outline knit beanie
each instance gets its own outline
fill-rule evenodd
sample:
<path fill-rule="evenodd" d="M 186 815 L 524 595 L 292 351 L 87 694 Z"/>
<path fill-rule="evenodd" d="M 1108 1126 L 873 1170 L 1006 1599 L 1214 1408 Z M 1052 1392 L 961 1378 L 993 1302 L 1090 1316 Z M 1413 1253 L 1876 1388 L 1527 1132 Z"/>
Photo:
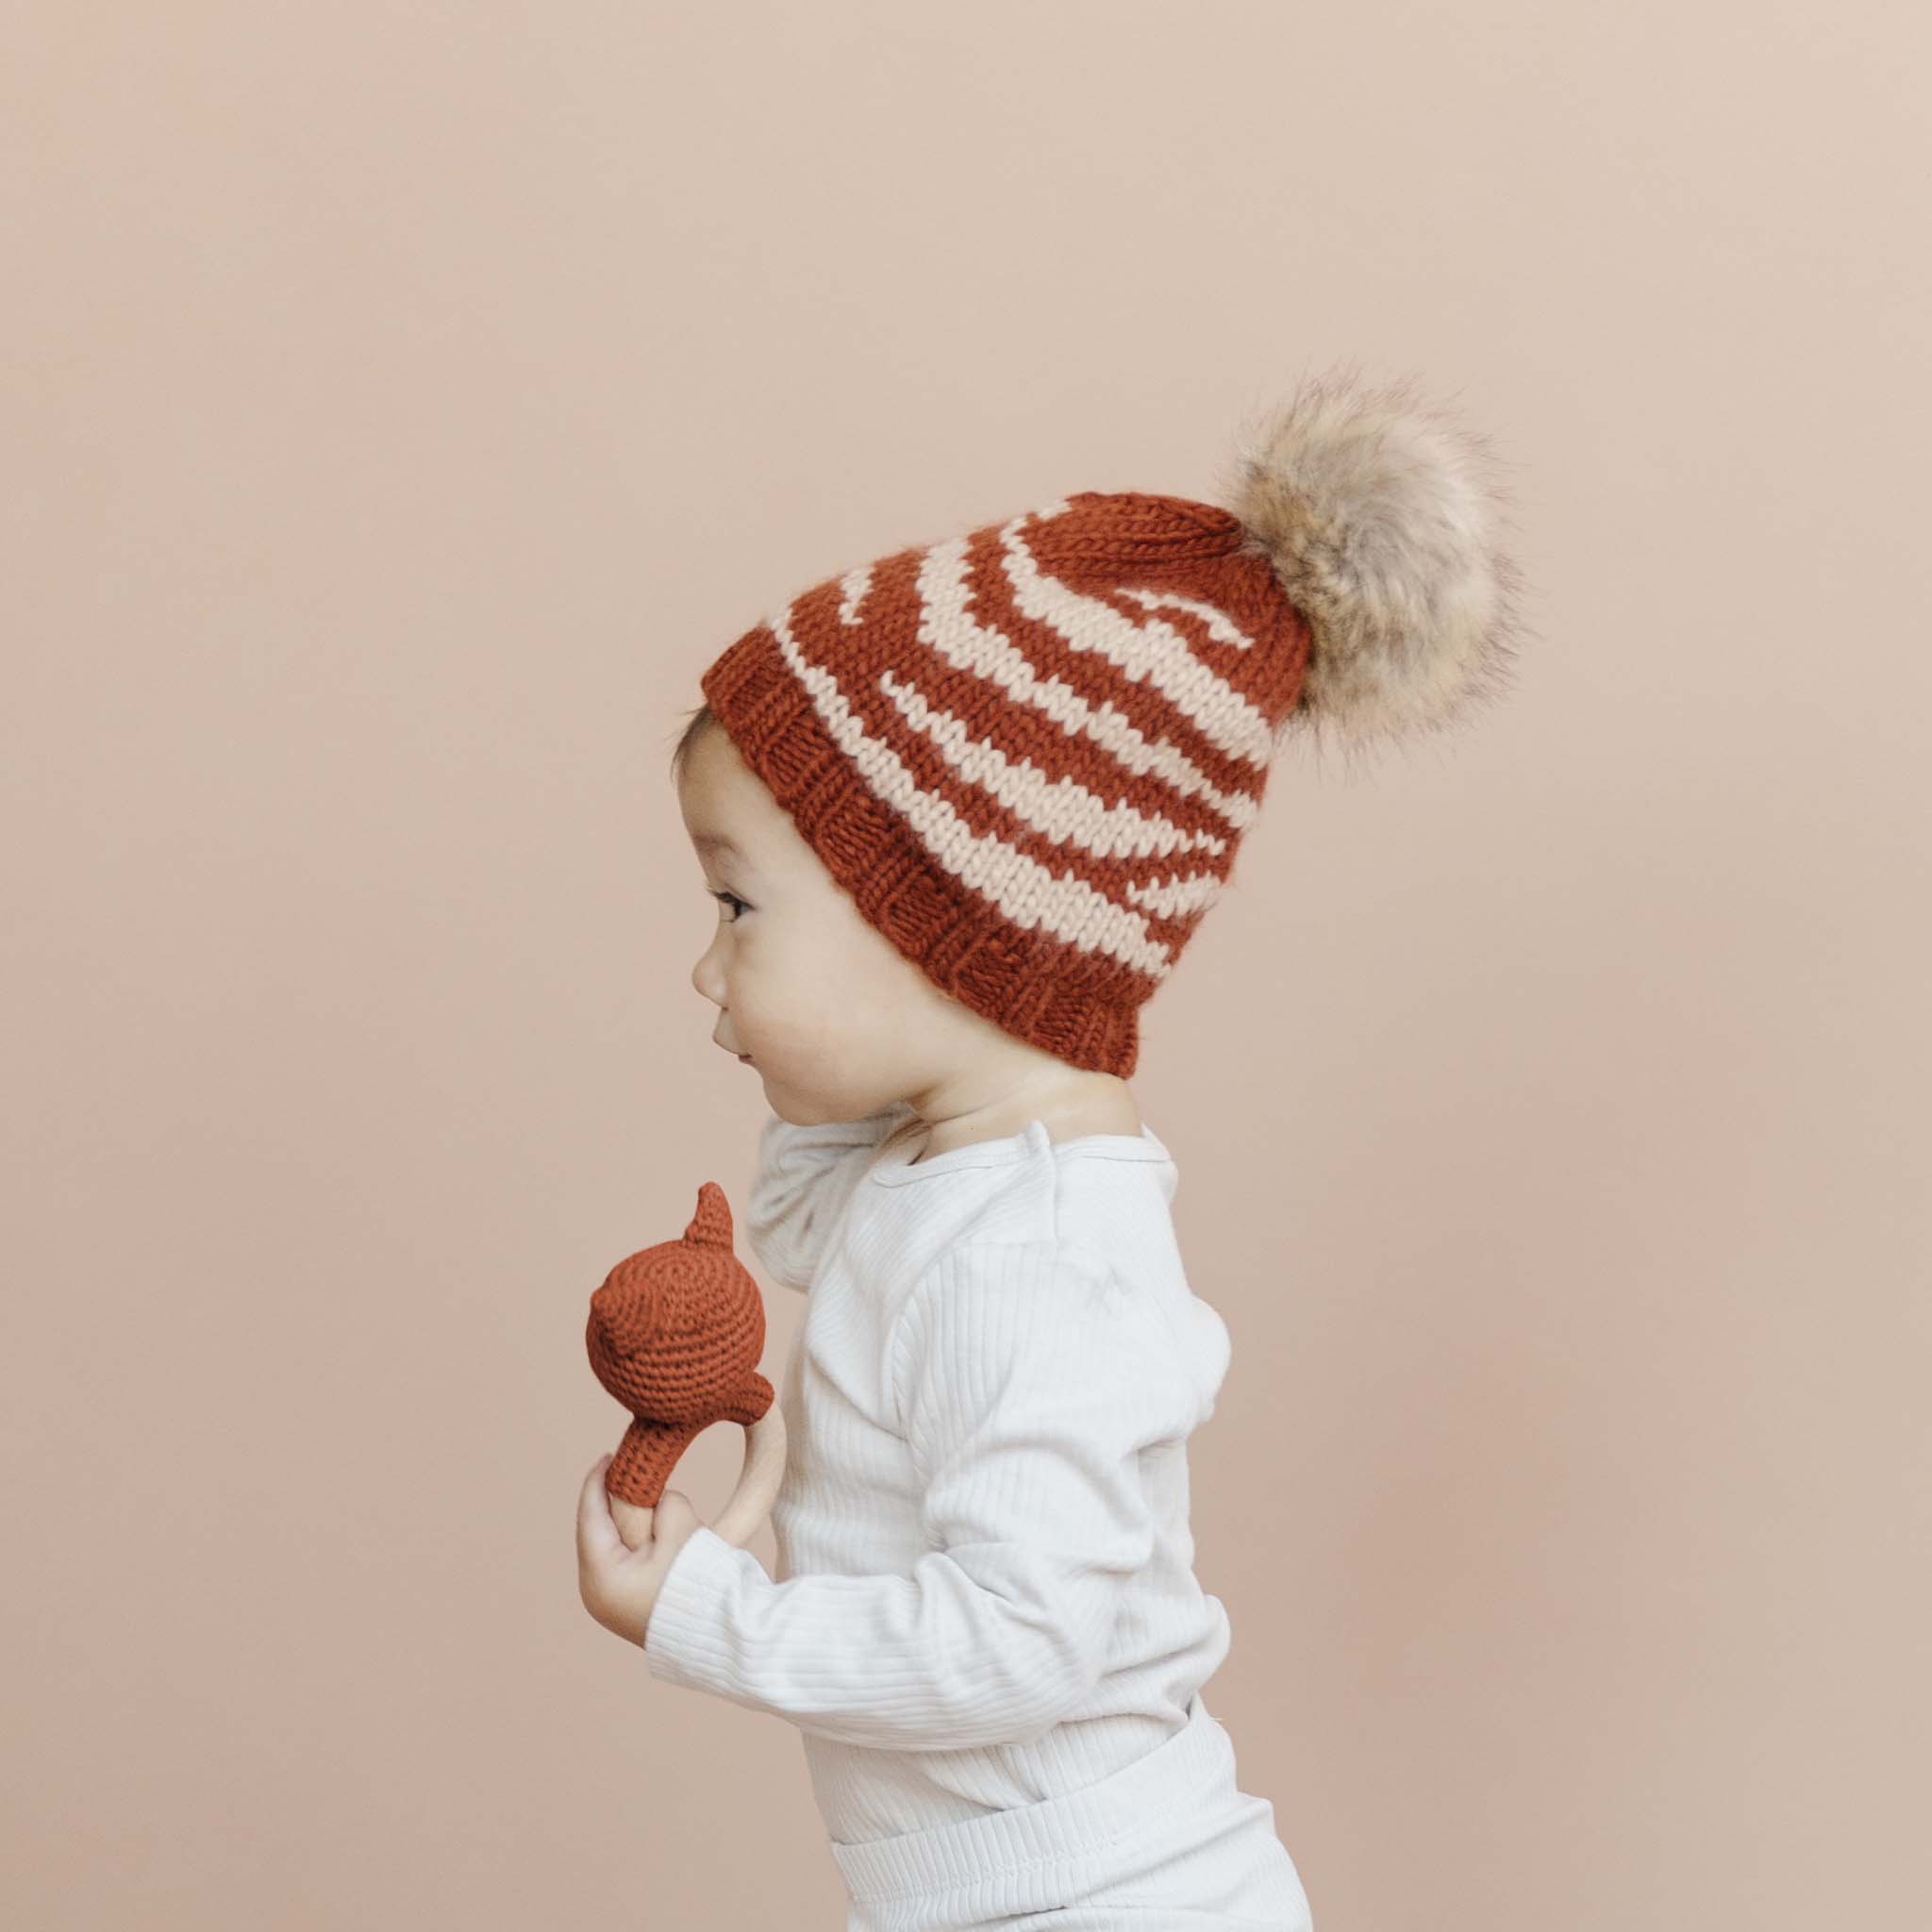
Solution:
<path fill-rule="evenodd" d="M 711 715 L 863 916 L 942 991 L 1000 1027 L 1075 1066 L 1127 1076 L 1137 1063 L 1139 1008 L 1165 979 L 1230 874 L 1240 840 L 1257 816 L 1274 754 L 1292 724 L 1353 749 L 1442 729 L 1509 687 L 1521 573 L 1497 541 L 1506 516 L 1491 447 L 1406 378 L 1374 390 L 1346 369 L 1310 381 L 1239 432 L 1222 503 L 1135 491 L 1077 492 L 940 542 L 905 548 L 819 583 L 735 640 L 700 679 Z"/>

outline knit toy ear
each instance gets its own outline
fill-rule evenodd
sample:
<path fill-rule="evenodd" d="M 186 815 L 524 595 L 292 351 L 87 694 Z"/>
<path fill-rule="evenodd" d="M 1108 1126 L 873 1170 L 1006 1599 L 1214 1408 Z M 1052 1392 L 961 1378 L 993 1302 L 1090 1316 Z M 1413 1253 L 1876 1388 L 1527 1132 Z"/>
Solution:
<path fill-rule="evenodd" d="M 1289 718 L 1333 730 L 1350 747 L 1447 728 L 1472 708 L 1507 692 L 1521 629 L 1516 611 L 1523 575 L 1497 544 L 1497 529 L 1507 522 L 1496 458 L 1487 440 L 1419 392 L 1413 376 L 1368 389 L 1352 367 L 1305 381 L 1290 400 L 1241 429 L 1223 504 L 1239 519 L 1311 628 L 1310 653 L 1297 706 Z"/>

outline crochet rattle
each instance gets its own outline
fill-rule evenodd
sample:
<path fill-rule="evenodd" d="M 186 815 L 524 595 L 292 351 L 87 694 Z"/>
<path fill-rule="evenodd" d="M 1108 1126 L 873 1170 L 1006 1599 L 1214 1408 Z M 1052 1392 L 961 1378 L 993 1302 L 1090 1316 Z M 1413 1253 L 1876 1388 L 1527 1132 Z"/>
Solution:
<path fill-rule="evenodd" d="M 619 1263 L 591 1295 L 585 1341 L 597 1380 L 634 1416 L 604 1477 L 613 1518 L 627 1547 L 643 1548 L 671 1472 L 696 1436 L 715 1422 L 736 1422 L 746 1429 L 745 1459 L 736 1489 L 710 1529 L 741 1547 L 766 1519 L 784 1473 L 787 1438 L 771 1382 L 757 1371 L 766 1335 L 763 1304 L 756 1283 L 732 1252 L 732 1215 L 721 1186 L 708 1180 L 699 1186 L 696 1211 L 680 1239 L 647 1247 Z"/>

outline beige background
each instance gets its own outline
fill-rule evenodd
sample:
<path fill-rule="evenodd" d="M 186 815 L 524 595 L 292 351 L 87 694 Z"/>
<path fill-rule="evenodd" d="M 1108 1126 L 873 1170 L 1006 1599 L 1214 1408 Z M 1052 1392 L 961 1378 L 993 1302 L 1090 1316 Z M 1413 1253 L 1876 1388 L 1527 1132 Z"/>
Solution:
<path fill-rule="evenodd" d="M 586 1299 L 616 1258 L 681 1229 L 704 1177 L 743 1188 L 763 1104 L 687 978 L 712 922 L 663 766 L 701 668 L 743 626 L 832 571 L 1077 488 L 1209 491 L 1241 412 L 1332 361 L 1423 374 L 1508 455 L 1536 630 L 1514 701 L 1454 745 L 1354 774 L 1286 758 L 1230 891 L 1148 1014 L 1137 1098 L 1183 1167 L 1175 1210 L 1191 1278 L 1236 1337 L 1222 1408 L 1193 1443 L 1200 1575 L 1230 1607 L 1235 1647 L 1207 1692 L 1302 1871 L 1321 1932 L 1910 1925 L 1927 1890 L 1927 28 L 1895 6 L 1482 7 L 240 5 L 9 8 L 0 75 L 4 404 L 7 1236 L 0 1921 L 26 1927 L 841 1926 L 843 1898 L 787 1725 L 655 1681 L 576 1600 L 573 1507 L 621 1420 L 583 1357 Z M 713 1430 L 683 1468 L 701 1508 L 727 1492 L 739 1439 Z M 767 1370 L 781 1369 L 802 1304 L 772 1290 Z"/>

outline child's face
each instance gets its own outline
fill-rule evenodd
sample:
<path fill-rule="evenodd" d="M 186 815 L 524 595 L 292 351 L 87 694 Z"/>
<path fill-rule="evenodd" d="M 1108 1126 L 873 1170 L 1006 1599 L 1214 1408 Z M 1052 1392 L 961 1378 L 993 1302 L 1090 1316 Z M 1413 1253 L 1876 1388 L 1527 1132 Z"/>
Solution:
<path fill-rule="evenodd" d="M 909 1092 L 946 1030 L 945 996 L 862 916 L 722 729 L 713 725 L 692 743 L 677 788 L 680 812 L 709 891 L 719 897 L 717 928 L 692 971 L 692 985 L 720 1013 L 712 1037 L 723 1048 L 750 1056 L 774 1111 L 795 1124 L 860 1119 Z"/>

